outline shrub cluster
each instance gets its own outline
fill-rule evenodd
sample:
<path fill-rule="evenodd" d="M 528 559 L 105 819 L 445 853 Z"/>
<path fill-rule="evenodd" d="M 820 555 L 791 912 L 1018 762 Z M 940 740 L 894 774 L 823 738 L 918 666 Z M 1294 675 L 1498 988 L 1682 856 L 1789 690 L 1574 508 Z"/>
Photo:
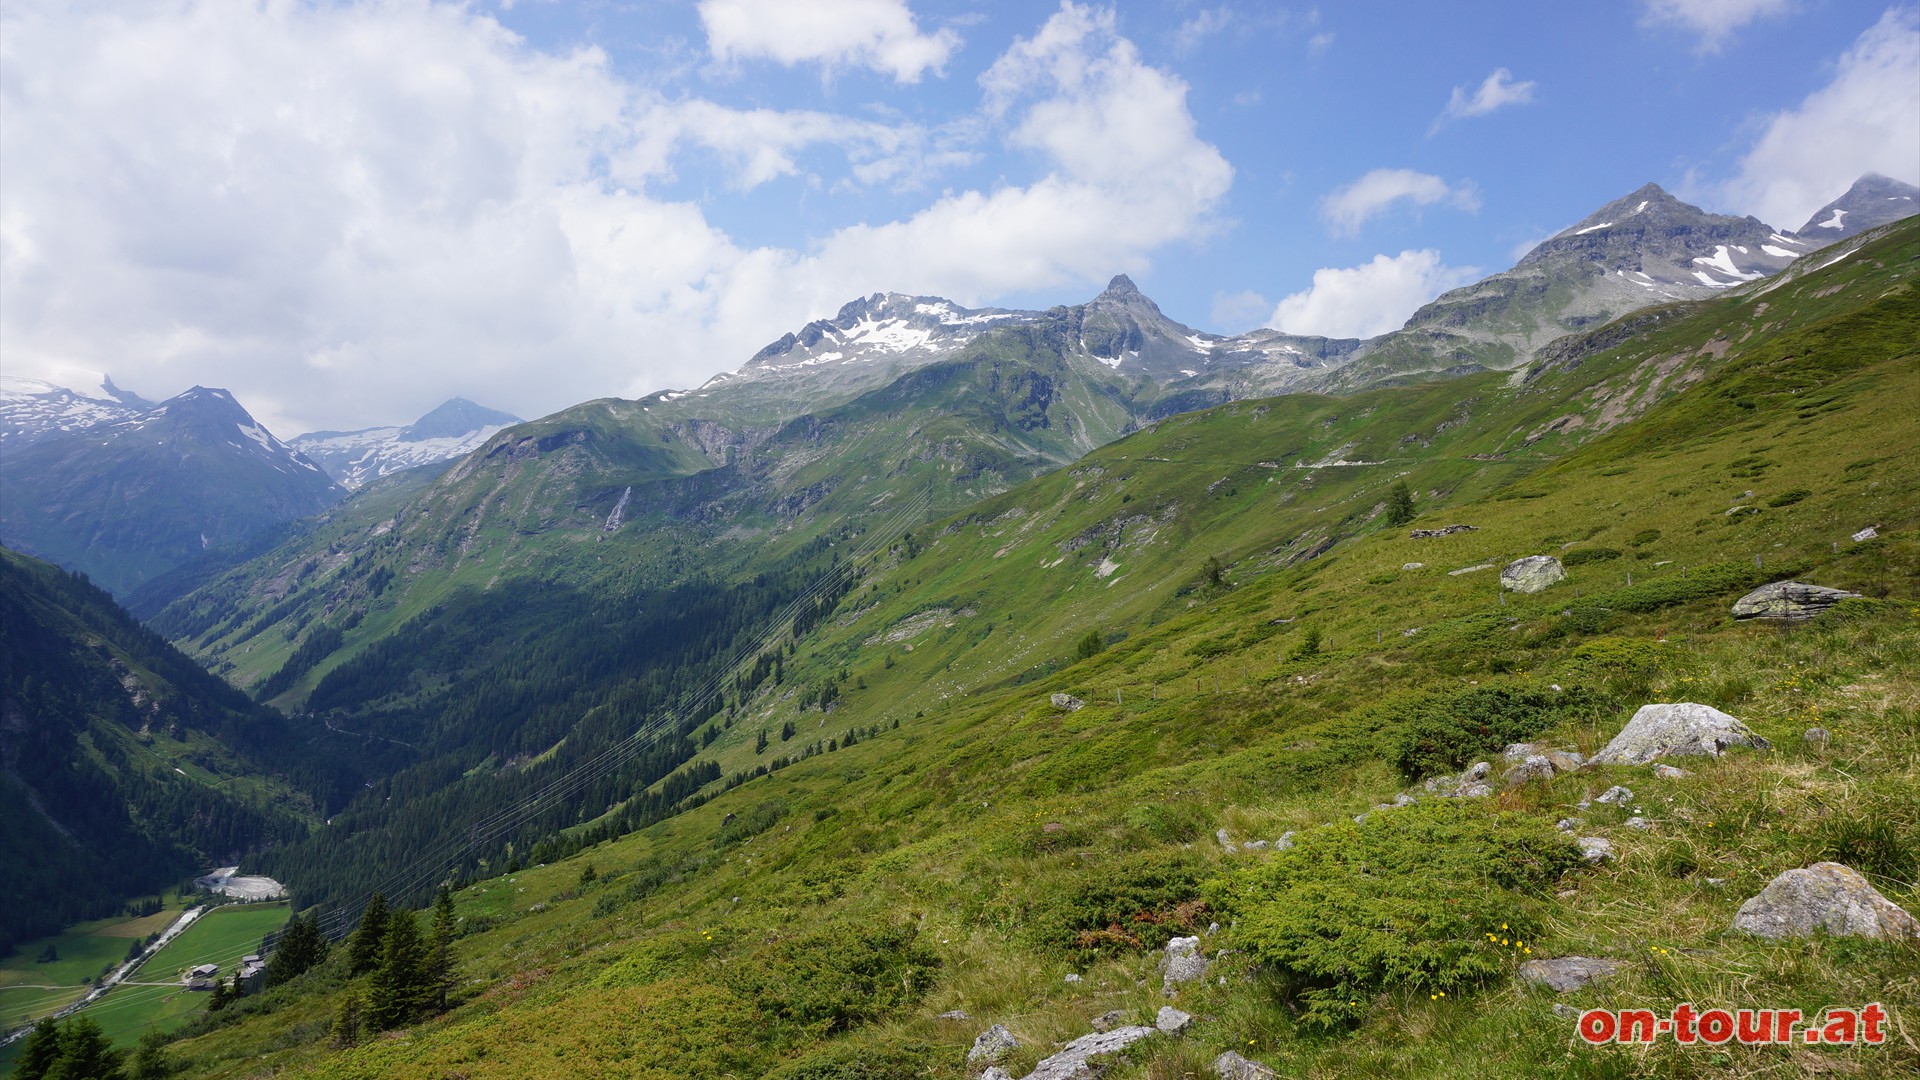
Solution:
<path fill-rule="evenodd" d="M 1234 921 L 1230 942 L 1281 974 L 1284 991 L 1311 1026 L 1334 1027 L 1356 1023 L 1376 993 L 1402 987 L 1441 992 L 1473 987 L 1510 971 L 1542 925 L 1540 913 L 1560 877 L 1582 863 L 1577 845 L 1545 823 L 1524 814 L 1489 810 L 1478 803 L 1432 802 L 1369 816 L 1364 824 L 1341 822 L 1301 834 L 1293 848 L 1208 884 L 1208 900 Z"/>

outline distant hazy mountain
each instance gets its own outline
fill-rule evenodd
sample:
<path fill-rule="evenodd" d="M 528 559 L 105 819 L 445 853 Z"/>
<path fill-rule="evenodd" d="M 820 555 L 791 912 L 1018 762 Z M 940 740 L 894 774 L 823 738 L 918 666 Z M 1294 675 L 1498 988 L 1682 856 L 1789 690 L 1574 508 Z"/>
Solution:
<path fill-rule="evenodd" d="M 99 375 L 90 385 L 76 388 L 33 379 L 0 375 L 0 446 L 12 451 L 44 435 L 81 429 L 128 418 L 153 406 L 148 400 L 115 386 L 109 376 Z"/>
<path fill-rule="evenodd" d="M 462 457 L 504 428 L 521 422 L 521 418 L 456 397 L 436 408 L 409 426 L 368 428 L 350 432 L 318 431 L 293 437 L 288 444 L 320 465 L 329 475 L 347 489 L 356 490 L 373 480 L 397 471 Z"/>
<path fill-rule="evenodd" d="M 1818 210 L 1799 230 L 1800 236 L 1822 245 L 1846 238 L 1868 229 L 1920 213 L 1920 187 L 1875 173 L 1869 173 L 1861 178 L 1842 196 Z"/>
<path fill-rule="evenodd" d="M 273 436 L 224 390 L 195 387 L 160 404 L 74 430 L 43 431 L 16 450 L 10 442 L 0 456 L 0 537 L 7 545 L 84 573 L 109 590 L 122 593 L 208 548 L 237 542 L 270 525 L 314 514 L 345 496 L 317 465 Z"/>

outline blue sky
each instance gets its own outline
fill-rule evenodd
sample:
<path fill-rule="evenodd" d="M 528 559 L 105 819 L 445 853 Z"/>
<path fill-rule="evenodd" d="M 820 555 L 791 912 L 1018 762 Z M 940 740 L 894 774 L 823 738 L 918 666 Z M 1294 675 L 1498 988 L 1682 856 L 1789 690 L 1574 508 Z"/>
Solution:
<path fill-rule="evenodd" d="M 0 356 L 9 375 L 101 371 L 152 397 L 197 383 L 228 386 L 279 433 L 407 421 L 453 393 L 532 417 L 588 398 L 693 384 L 740 363 L 763 343 L 868 291 L 933 292 L 972 304 L 1037 307 L 1082 301 L 1123 271 L 1181 322 L 1226 333 L 1262 325 L 1352 337 L 1384 332 L 1438 291 L 1508 267 L 1532 243 L 1650 180 L 1697 204 L 1792 229 L 1866 170 L 1920 182 L 1920 15 L 1913 6 L 1819 0 L 1640 0 L 1579 4 L 989 3 L 960 0 L 708 0 L 697 3 L 74 3 L 18 0 L 0 15 Z"/>

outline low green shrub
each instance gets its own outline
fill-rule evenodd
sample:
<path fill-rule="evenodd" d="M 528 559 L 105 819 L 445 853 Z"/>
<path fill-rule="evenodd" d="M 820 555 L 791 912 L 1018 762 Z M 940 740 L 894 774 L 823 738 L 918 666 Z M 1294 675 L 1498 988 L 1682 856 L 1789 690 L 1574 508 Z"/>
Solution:
<path fill-rule="evenodd" d="M 1038 889 L 1021 934 L 1032 947 L 1085 959 L 1100 955 L 1163 948 L 1172 937 L 1188 934 L 1206 923 L 1199 888 L 1206 875 L 1206 864 L 1192 852 L 1174 849 L 1125 854 L 1081 869 L 1058 888 Z"/>
<path fill-rule="evenodd" d="M 1193 840 L 1205 830 L 1207 822 L 1199 808 L 1187 804 L 1141 803 L 1129 808 L 1124 815 L 1124 823 L 1161 843 L 1180 843 Z"/>
<path fill-rule="evenodd" d="M 802 1038 L 820 1038 L 875 1019 L 894 1009 L 918 1001 L 931 986 L 942 961 L 937 953 L 920 943 L 917 923 L 887 925 L 834 921 L 763 944 L 724 968 L 723 980 L 770 1018 L 795 1027 Z"/>
<path fill-rule="evenodd" d="M 1282 974 L 1286 993 L 1306 1024 L 1340 1028 L 1358 1022 L 1376 994 L 1399 987 L 1454 993 L 1507 974 L 1528 952 L 1556 881 L 1582 863 L 1578 846 L 1551 826 L 1527 815 L 1487 810 L 1482 804 L 1434 801 L 1373 815 L 1362 825 L 1342 822 L 1301 834 L 1292 849 L 1208 883 L 1207 898 L 1234 922 L 1230 943 Z"/>
<path fill-rule="evenodd" d="M 1595 546 L 1597 547 L 1577 548 L 1562 554 L 1561 559 L 1563 565 L 1570 567 L 1620 558 L 1623 553 L 1617 548 Z"/>
<path fill-rule="evenodd" d="M 1400 695 L 1371 708 L 1395 718 L 1395 722 L 1380 729 L 1379 744 L 1383 758 L 1403 775 L 1411 780 L 1427 774 L 1449 771 L 1514 742 L 1525 741 L 1566 720 L 1593 717 L 1614 709 L 1616 703 L 1608 696 L 1578 686 L 1562 691 L 1518 685 L 1490 685 L 1457 692 Z"/>
<path fill-rule="evenodd" d="M 781 1066 L 767 1074 L 767 1080 L 894 1080 L 898 1078 L 931 1075 L 937 1060 L 932 1048 L 922 1044 L 888 1045 L 841 1045 L 837 1044 Z"/>
<path fill-rule="evenodd" d="M 1794 504 L 1810 497 L 1813 493 L 1810 489 L 1802 488 L 1795 488 L 1781 493 L 1768 500 L 1768 506 L 1777 508 Z"/>

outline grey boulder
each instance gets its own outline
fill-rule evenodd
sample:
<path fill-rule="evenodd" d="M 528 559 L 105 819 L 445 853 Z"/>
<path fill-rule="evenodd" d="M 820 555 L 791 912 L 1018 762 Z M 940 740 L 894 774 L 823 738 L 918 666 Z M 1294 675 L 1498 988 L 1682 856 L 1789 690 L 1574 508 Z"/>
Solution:
<path fill-rule="evenodd" d="M 1001 1025 L 995 1024 L 977 1037 L 967 1056 L 967 1063 L 971 1065 L 983 1062 L 991 1064 L 1003 1060 L 1005 1056 L 1020 1045 L 1010 1032 Z"/>
<path fill-rule="evenodd" d="M 1731 608 L 1735 619 L 1769 619 L 1795 621 L 1811 619 L 1841 600 L 1858 597 L 1862 594 L 1791 581 L 1782 581 L 1762 586 L 1739 599 Z"/>
<path fill-rule="evenodd" d="M 1178 1035 L 1184 1033 L 1194 1020 L 1191 1015 L 1170 1005 L 1161 1007 L 1156 1017 L 1155 1026 L 1159 1031 L 1171 1035 Z"/>
<path fill-rule="evenodd" d="M 1500 572 L 1501 586 L 1511 591 L 1528 594 L 1540 592 L 1565 578 L 1564 568 L 1556 557 L 1542 555 L 1523 557 L 1508 564 Z"/>
<path fill-rule="evenodd" d="M 1641 707 L 1619 734 L 1591 759 L 1590 764 L 1621 764 L 1642 765 L 1667 756 L 1718 756 L 1730 746 L 1769 748 L 1771 744 L 1737 719 L 1708 705 L 1682 702 L 1649 704 Z"/>
<path fill-rule="evenodd" d="M 1218 1056 L 1212 1063 L 1213 1072 L 1222 1080 L 1275 1080 L 1276 1074 L 1273 1069 L 1263 1063 L 1246 1058 L 1234 1051 L 1227 1051 Z"/>
<path fill-rule="evenodd" d="M 1733 928 L 1772 940 L 1811 936 L 1819 930 L 1835 935 L 1900 940 L 1920 937 L 1920 925 L 1913 916 L 1883 896 L 1855 870 L 1836 862 L 1820 862 L 1806 868 L 1785 871 L 1740 907 L 1732 923 Z"/>
<path fill-rule="evenodd" d="M 1064 692 L 1055 692 L 1050 697 L 1050 703 L 1054 708 L 1066 711 L 1075 711 L 1085 706 L 1085 702 Z"/>
<path fill-rule="evenodd" d="M 1200 952 L 1200 938 L 1196 936 L 1173 938 L 1168 942 L 1159 966 L 1164 973 L 1163 988 L 1170 994 L 1175 986 L 1205 977 L 1210 964 Z"/>

